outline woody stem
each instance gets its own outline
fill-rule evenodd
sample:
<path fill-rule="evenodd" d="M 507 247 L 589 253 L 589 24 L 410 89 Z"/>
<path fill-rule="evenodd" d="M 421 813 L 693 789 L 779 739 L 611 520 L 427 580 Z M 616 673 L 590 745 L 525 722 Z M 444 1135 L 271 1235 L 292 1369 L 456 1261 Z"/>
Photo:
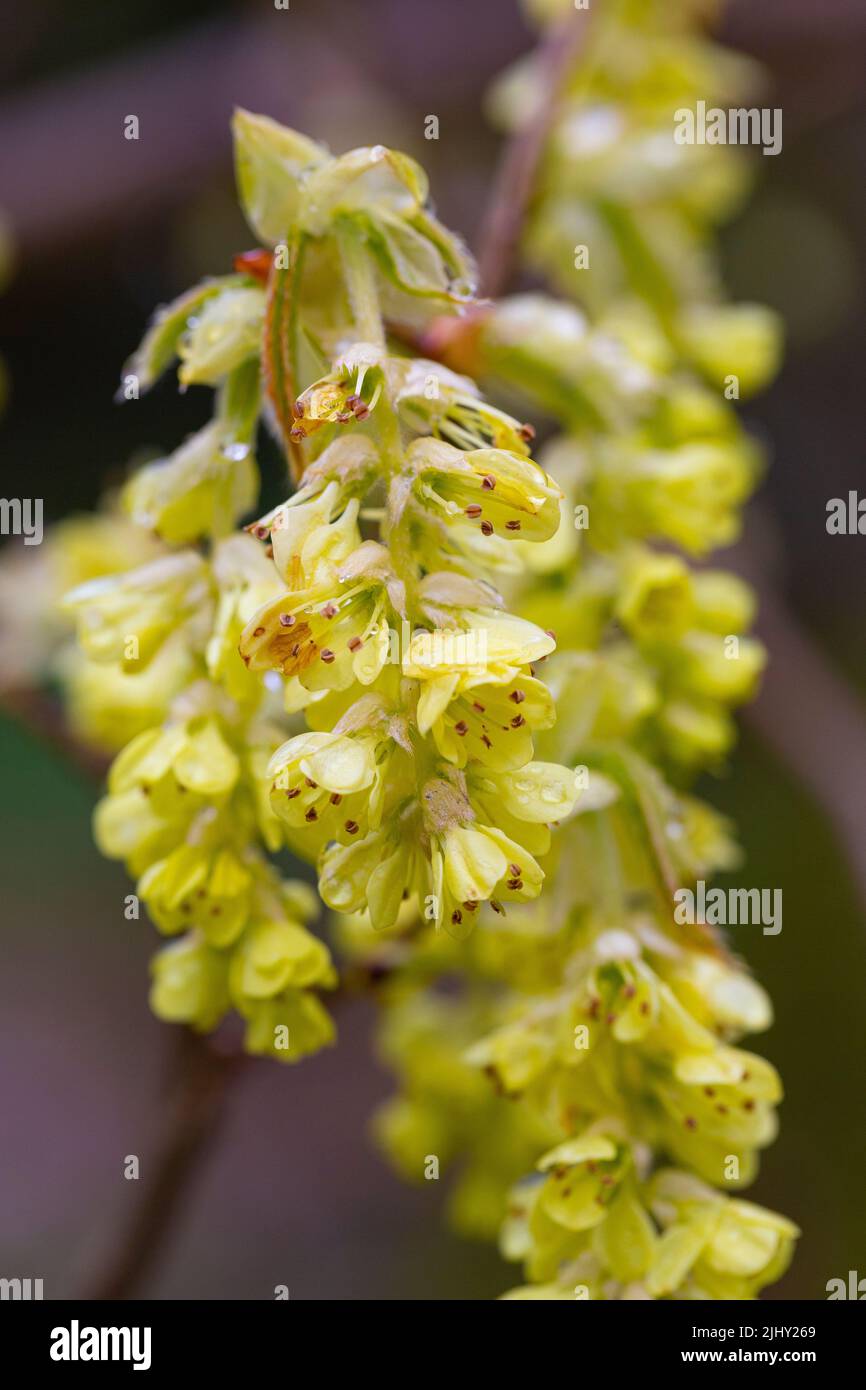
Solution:
<path fill-rule="evenodd" d="M 546 143 L 558 111 L 564 86 L 587 33 L 589 11 L 580 9 L 551 27 L 539 50 L 539 89 L 543 95 L 532 118 L 506 145 L 483 223 L 478 256 L 481 288 L 484 296 L 494 299 L 505 293 L 515 268 L 520 241 L 533 196 Z"/>

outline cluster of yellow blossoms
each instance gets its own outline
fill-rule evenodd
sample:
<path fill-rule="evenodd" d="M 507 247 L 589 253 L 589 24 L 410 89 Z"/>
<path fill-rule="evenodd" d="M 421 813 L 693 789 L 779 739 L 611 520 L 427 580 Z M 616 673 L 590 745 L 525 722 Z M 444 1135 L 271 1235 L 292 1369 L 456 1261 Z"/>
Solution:
<path fill-rule="evenodd" d="M 455 937 L 467 934 L 484 903 L 531 902 L 541 891 L 551 823 L 572 814 L 580 789 L 573 769 L 534 759 L 534 736 L 554 721 L 553 700 L 534 669 L 556 646 L 551 633 L 508 612 L 488 573 L 518 541 L 546 541 L 559 525 L 561 490 L 530 458 L 530 429 L 485 402 L 472 382 L 434 363 L 389 352 L 383 315 L 421 324 L 444 309 L 463 310 L 474 272 L 465 250 L 428 212 L 425 176 L 413 161 L 378 146 L 339 157 L 268 120 L 240 112 L 235 127 L 239 187 L 250 224 L 270 249 L 238 256 L 235 274 L 202 285 L 161 311 L 125 372 L 122 392 L 138 395 L 177 359 L 180 382 L 216 388 L 215 418 L 171 455 L 136 472 L 122 497 L 126 511 L 159 550 L 146 564 L 87 579 L 66 597 L 87 669 L 106 672 L 106 688 L 89 692 L 104 711 L 121 688 L 150 680 L 152 718 L 117 756 L 94 824 L 101 849 L 126 863 L 156 927 L 180 939 L 155 959 L 152 1001 L 160 1017 L 210 1029 L 233 1007 L 247 1020 L 247 1047 L 291 1060 L 331 1039 L 331 1024 L 314 990 L 336 983 L 328 951 L 307 929 L 310 890 L 283 882 L 267 856 L 285 846 L 317 864 L 321 897 L 337 911 L 366 911 L 374 927 L 391 927 L 404 905 Z M 241 534 L 231 532 L 258 496 L 253 445 L 261 406 L 293 465 L 296 491 Z M 287 736 L 303 710 L 309 731 Z"/>
<path fill-rule="evenodd" d="M 733 575 L 687 563 L 736 538 L 741 508 L 757 478 L 761 459 L 729 403 L 763 385 L 779 358 L 779 328 L 769 310 L 720 303 L 705 233 L 743 182 L 739 158 L 726 149 L 674 145 L 672 112 L 698 98 L 733 96 L 748 72 L 695 31 L 695 7 L 622 3 L 593 14 L 550 141 L 527 235 L 526 254 L 575 304 L 527 293 L 434 325 L 427 337 L 443 361 L 484 379 L 495 393 L 560 426 L 539 457 L 563 490 L 562 525 L 553 539 L 522 554 L 507 591 L 521 616 L 557 630 L 557 649 L 543 669 L 559 718 L 538 740 L 539 754 L 578 769 L 584 791 L 575 815 L 555 835 L 543 898 L 499 921 L 484 916 L 457 961 L 453 947 L 418 934 L 411 921 L 371 954 L 379 973 L 388 972 L 383 1048 L 404 1089 L 378 1116 L 379 1134 L 403 1172 L 418 1180 L 431 1153 L 455 1165 L 452 1216 L 465 1233 L 498 1237 L 505 1257 L 523 1261 L 529 1283 L 508 1295 L 523 1298 L 750 1298 L 785 1271 L 798 1230 L 789 1220 L 729 1195 L 754 1180 L 760 1150 L 774 1139 L 781 1085 L 772 1065 L 735 1044 L 771 1023 L 770 1001 L 708 926 L 674 924 L 674 893 L 739 861 L 726 824 L 684 789 L 695 773 L 721 762 L 735 735 L 729 708 L 750 696 L 764 661 L 761 646 L 746 635 L 754 607 L 749 587 Z M 492 105 L 511 124 L 531 118 L 541 94 L 534 58 L 501 81 Z M 461 1000 L 443 996 L 437 983 L 461 969 L 467 976 Z M 363 923 L 343 929 L 351 950 L 365 955 Z M 545 5 L 554 21 L 571 6 Z"/>
<path fill-rule="evenodd" d="M 573 304 L 538 293 L 478 304 L 467 251 L 430 213 L 424 172 L 409 158 L 379 146 L 333 157 L 318 143 L 244 111 L 235 118 L 237 178 L 247 220 L 263 246 L 162 310 L 125 370 L 121 394 L 134 399 L 176 362 L 180 384 L 215 388 L 214 418 L 170 455 L 135 472 L 120 499 L 126 518 L 100 519 L 111 544 L 71 522 L 53 552 L 78 582 L 64 602 L 80 645 L 61 659 L 76 728 L 118 753 L 94 821 L 100 849 L 127 864 L 152 921 L 173 941 L 154 959 L 152 1004 L 159 1017 L 207 1031 L 236 1010 L 248 1050 L 291 1061 L 330 1042 L 334 1028 L 318 994 L 337 983 L 328 948 L 308 929 L 317 901 L 306 883 L 285 880 L 272 858 L 284 849 L 313 863 L 344 953 L 380 984 L 383 1052 L 403 1086 L 375 1120 L 380 1137 L 409 1179 L 452 1165 L 451 1214 L 525 1267 L 519 1298 L 750 1298 L 785 1270 L 797 1232 L 789 1221 L 730 1195 L 753 1180 L 759 1151 L 774 1138 L 780 1083 L 771 1065 L 737 1043 L 770 1023 L 770 1002 L 709 927 L 674 925 L 673 892 L 737 862 L 727 825 L 686 790 L 695 773 L 722 760 L 734 737 L 730 708 L 750 695 L 764 659 L 749 630 L 752 596 L 734 576 L 687 563 L 732 540 L 761 462 L 728 403 L 767 381 L 778 359 L 777 325 L 765 310 L 722 303 L 706 235 L 742 186 L 741 165 L 726 149 L 675 145 L 671 112 L 698 97 L 738 94 L 749 72 L 699 32 L 704 3 L 612 0 L 592 16 L 549 143 L 526 237 L 526 256 Z M 290 464 L 294 491 L 241 532 L 234 529 L 260 505 L 255 449 L 262 414 Z M 542 78 L 532 59 L 501 81 L 492 108 L 511 125 L 533 118 Z M 481 396 L 477 379 L 509 407 L 558 426 L 535 463 L 532 429 Z M 571 0 L 534 0 L 536 18 L 560 23 Z"/>

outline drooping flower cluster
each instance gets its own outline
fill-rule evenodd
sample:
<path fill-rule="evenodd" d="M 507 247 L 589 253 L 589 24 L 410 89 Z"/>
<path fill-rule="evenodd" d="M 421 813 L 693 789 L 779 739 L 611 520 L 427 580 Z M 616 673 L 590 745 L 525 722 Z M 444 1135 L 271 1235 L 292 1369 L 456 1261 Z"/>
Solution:
<path fill-rule="evenodd" d="M 317 151 L 296 181 L 291 223 L 284 231 L 302 268 L 293 281 L 291 311 L 297 337 L 310 339 L 322 305 L 308 315 L 302 272 L 310 260 L 328 263 L 335 304 L 331 327 L 316 329 L 327 369 L 292 400 L 288 438 L 305 451 L 298 491 L 253 526 L 254 535 L 270 542 L 281 591 L 249 618 L 239 648 L 249 671 L 279 673 L 290 709 L 305 708 L 309 731 L 282 744 L 269 763 L 271 805 L 294 851 L 317 861 L 324 902 L 340 912 L 367 911 L 374 927 L 390 927 L 406 900 L 437 926 L 463 936 L 483 903 L 531 900 L 540 892 L 549 823 L 570 814 L 579 795 L 573 772 L 534 760 L 534 735 L 554 722 L 553 703 L 533 668 L 555 649 L 551 634 L 508 613 L 489 576 L 516 540 L 545 541 L 558 527 L 560 490 L 529 457 L 528 428 L 485 403 L 473 383 L 430 362 L 395 356 L 386 345 L 383 315 L 418 312 L 403 302 L 409 294 L 434 307 L 464 299 L 473 269 L 463 249 L 422 209 L 427 188 L 416 164 L 376 148 L 331 160 Z M 240 150 L 250 164 L 274 158 L 286 133 L 256 121 Z"/>
<path fill-rule="evenodd" d="M 216 388 L 215 418 L 168 456 L 136 472 L 122 499 L 134 523 L 158 538 L 150 562 L 78 585 L 66 598 L 84 660 L 117 684 L 137 685 L 158 669 L 152 721 L 119 753 L 96 817 L 97 842 L 136 876 L 138 895 L 161 932 L 181 938 L 155 961 L 152 1002 L 161 1017 L 210 1029 L 233 1007 L 248 1021 L 247 1047 L 291 1059 L 328 1041 L 332 1027 L 312 989 L 336 982 L 328 951 L 303 925 L 311 913 L 303 885 L 285 884 L 267 857 L 284 845 L 317 864 L 321 895 L 333 909 L 366 912 L 375 927 L 389 928 L 405 905 L 454 936 L 465 936 L 482 906 L 533 900 L 541 889 L 551 824 L 572 814 L 580 790 L 573 770 L 534 757 L 534 737 L 554 722 L 554 702 L 534 670 L 555 649 L 552 634 L 508 612 L 493 579 L 518 541 L 546 541 L 559 526 L 561 490 L 530 458 L 531 429 L 485 403 L 473 382 L 436 364 L 389 351 L 383 314 L 406 321 L 466 305 L 473 264 L 460 244 L 430 215 L 424 174 L 412 160 L 378 146 L 333 159 L 323 148 L 264 118 L 238 113 L 235 126 L 238 180 L 248 219 L 268 249 L 237 256 L 235 274 L 207 282 L 161 311 L 124 372 L 123 394 L 146 390 L 176 359 L 180 382 Z M 259 487 L 253 453 L 261 403 L 293 469 L 294 493 L 239 535 L 231 530 L 251 510 Z M 290 732 L 303 709 L 309 731 Z"/>
<path fill-rule="evenodd" d="M 77 624 L 79 657 L 63 661 L 78 727 L 118 753 L 94 821 L 99 847 L 127 864 L 152 921 L 173 940 L 154 960 L 152 1005 L 161 1018 L 208 1030 L 233 1009 L 245 1020 L 247 1049 L 291 1061 L 330 1042 L 334 1028 L 317 992 L 337 982 L 327 947 L 309 931 L 315 896 L 272 862 L 283 847 L 314 864 L 344 952 L 382 982 L 382 1051 L 404 1084 L 376 1121 L 382 1140 L 410 1179 L 435 1160 L 458 1170 L 450 1207 L 462 1229 L 499 1240 L 530 1281 L 511 1298 L 749 1298 L 784 1271 L 797 1232 L 790 1222 L 731 1195 L 753 1179 L 760 1150 L 774 1138 L 780 1084 L 773 1067 L 739 1044 L 770 1024 L 770 1002 L 709 927 L 674 922 L 672 893 L 737 862 L 727 826 L 683 788 L 732 744 L 731 707 L 750 695 L 763 660 L 751 638 L 752 595 L 734 576 L 688 564 L 731 540 L 761 463 L 729 403 L 767 380 L 778 354 L 770 315 L 724 305 L 705 235 L 742 183 L 729 151 L 674 145 L 669 112 L 696 97 L 737 91 L 744 68 L 706 45 L 691 5 L 617 3 L 594 15 L 545 159 L 526 243 L 528 256 L 575 305 L 539 293 L 478 305 L 470 256 L 430 212 L 425 175 L 413 160 L 379 146 L 333 157 L 320 145 L 265 118 L 238 113 L 234 132 L 240 200 L 261 246 L 161 311 L 125 371 L 121 394 L 135 398 L 176 362 L 180 384 L 215 388 L 214 418 L 170 455 L 137 471 L 124 491 L 123 555 L 93 564 L 91 534 L 64 612 Z M 238 533 L 259 505 L 255 448 L 262 414 L 286 455 L 292 493 Z M 511 123 L 529 119 L 538 96 L 533 63 L 506 78 L 493 105 Z M 480 394 L 478 379 L 509 407 L 559 429 L 533 461 L 533 429 Z M 561 19 L 567 0 L 535 0 L 542 19 Z"/>
<path fill-rule="evenodd" d="M 715 44 L 702 29 L 720 5 L 714 0 L 613 0 L 583 19 L 580 53 L 567 82 L 546 154 L 526 238 L 526 256 L 568 298 L 577 298 L 595 321 L 620 317 L 632 329 L 648 319 L 661 328 L 676 357 L 695 367 L 721 391 L 735 369 L 743 396 L 758 390 L 772 378 L 781 357 L 778 318 L 761 304 L 725 304 L 722 282 L 707 238 L 717 224 L 735 213 L 749 187 L 749 169 L 739 150 L 720 143 L 681 143 L 675 136 L 675 114 L 704 101 L 708 107 L 740 105 L 761 86 L 762 74 L 753 61 Z M 505 129 L 515 129 L 529 120 L 546 94 L 540 49 L 504 74 L 490 94 L 490 115 Z M 560 22 L 574 7 L 569 0 L 530 0 L 526 7 L 544 24 Z"/>
<path fill-rule="evenodd" d="M 253 539 L 240 535 L 217 542 L 208 557 L 193 549 L 167 551 L 142 567 L 86 581 L 67 596 L 66 607 L 75 617 L 86 670 L 100 674 L 78 692 L 90 728 L 102 728 L 116 706 L 118 688 L 144 684 L 151 725 L 137 731 L 110 767 L 108 793 L 95 810 L 95 837 L 103 854 L 123 860 L 137 880 L 137 896 L 160 931 L 175 940 L 153 962 L 152 1007 L 161 1018 L 209 1031 L 233 1008 L 246 1020 L 246 1048 L 290 1061 L 319 1048 L 334 1036 L 331 1021 L 311 987 L 331 987 L 337 981 L 327 948 L 304 926 L 315 914 L 315 896 L 305 884 L 284 881 L 267 858 L 283 841 L 263 787 L 264 768 L 281 737 L 279 701 L 259 682 L 250 679 L 236 656 L 236 643 L 246 612 L 274 588 L 269 567 Z M 179 682 L 166 680 L 167 670 L 180 672 Z"/>
<path fill-rule="evenodd" d="M 554 539 L 521 554 L 527 569 L 509 582 L 520 615 L 556 630 L 558 648 L 542 672 L 560 717 L 537 741 L 542 755 L 582 770 L 581 812 L 557 833 L 543 898 L 502 921 L 482 917 L 460 963 L 469 975 L 459 1006 L 434 987 L 460 966 L 411 922 L 371 954 L 378 973 L 389 973 L 385 1053 L 403 1079 L 403 1093 L 380 1114 L 380 1134 L 404 1173 L 422 1177 L 426 1153 L 442 1152 L 458 1171 L 451 1210 L 464 1231 L 499 1236 L 504 1255 L 523 1261 L 530 1284 L 510 1296 L 541 1298 L 750 1298 L 785 1271 L 797 1232 L 790 1222 L 729 1195 L 754 1179 L 759 1153 L 775 1136 L 780 1083 L 772 1066 L 737 1043 L 771 1023 L 770 1002 L 708 926 L 678 926 L 673 914 L 675 892 L 738 862 L 727 828 L 707 806 L 666 784 L 662 772 L 682 787 L 700 769 L 718 764 L 734 740 L 730 708 L 750 696 L 764 660 L 760 645 L 746 635 L 754 610 L 750 590 L 736 576 L 687 563 L 734 539 L 760 463 L 729 402 L 766 381 L 778 357 L 773 317 L 761 309 L 733 310 L 708 296 L 714 277 L 704 232 L 724 170 L 740 178 L 729 152 L 673 144 L 671 110 L 712 92 L 708 77 L 737 73 L 666 7 L 612 5 L 593 17 L 545 162 L 528 237 L 528 255 L 581 307 L 532 293 L 478 308 L 465 321 L 434 323 L 426 339 L 446 364 L 470 371 L 564 431 L 545 444 L 539 458 L 563 489 L 563 523 Z M 536 96 L 531 62 L 506 82 L 495 105 L 512 119 L 530 116 Z M 647 237 L 663 252 L 671 283 L 661 290 Z M 492 1084 L 486 1107 L 471 1098 L 478 1071 Z M 587 241 L 593 276 L 573 258 L 572 242 Z M 343 932 L 353 952 L 365 955 L 360 923 Z M 698 251 L 707 276 L 698 287 L 687 278 Z M 712 318 L 703 354 L 690 329 Z M 686 205 L 705 187 L 703 224 Z M 492 1134 L 501 1162 L 487 1154 Z"/>

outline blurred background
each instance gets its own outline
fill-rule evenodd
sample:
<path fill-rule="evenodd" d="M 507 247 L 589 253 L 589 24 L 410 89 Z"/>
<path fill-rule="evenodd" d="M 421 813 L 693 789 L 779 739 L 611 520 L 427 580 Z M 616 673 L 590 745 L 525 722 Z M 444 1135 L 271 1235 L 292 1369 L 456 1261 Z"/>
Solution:
<path fill-rule="evenodd" d="M 0 210 L 11 242 L 1 311 L 4 495 L 44 497 L 46 522 L 89 508 L 143 446 L 169 447 L 206 418 L 205 393 L 179 396 L 170 381 L 133 406 L 112 403 L 120 369 L 153 308 L 205 274 L 222 273 L 251 240 L 234 202 L 228 121 L 234 104 L 265 112 L 341 149 L 381 141 L 415 154 L 427 165 L 441 218 L 474 240 L 499 147 L 480 110 L 489 79 L 534 42 L 514 1 L 294 0 L 282 11 L 269 0 L 138 0 L 137 5 L 20 0 L 0 17 Z M 860 1076 L 866 1048 L 866 861 L 861 825 L 866 802 L 866 536 L 827 536 L 825 503 L 863 485 L 863 378 L 866 367 L 866 10 L 860 0 L 732 0 L 721 36 L 767 65 L 772 100 L 785 111 L 781 156 L 758 160 L 760 180 L 748 210 L 723 236 L 722 256 L 732 297 L 767 301 L 787 318 L 787 364 L 773 389 L 747 408 L 750 426 L 770 444 L 772 464 L 735 563 L 758 580 L 772 667 L 730 773 L 701 790 L 738 821 L 748 860 L 737 881 L 784 889 L 784 932 L 775 938 L 742 928 L 736 942 L 776 1002 L 776 1026 L 759 1044 L 787 1080 L 781 1134 L 749 1196 L 795 1217 L 804 1232 L 792 1269 L 768 1297 L 823 1299 L 828 1278 L 866 1273 L 866 1125 Z M 155 1142 L 170 1032 L 148 1014 L 145 976 L 156 933 L 124 917 L 125 873 L 99 856 L 89 836 L 95 785 L 59 753 L 5 717 L 0 724 L 0 879 L 4 909 L 0 1073 L 2 1101 L 0 1275 L 44 1278 L 46 1298 L 72 1293 L 135 1197 L 121 1164 L 132 1153 L 146 1165 Z M 340 1045 L 292 1069 L 255 1064 L 235 1089 L 224 1126 L 144 1294 L 161 1298 L 269 1298 L 284 1283 L 293 1298 L 433 1299 L 493 1297 L 516 1280 L 493 1251 L 452 1238 L 440 1221 L 444 1182 L 410 1191 L 385 1166 L 366 1135 L 369 1116 L 392 1083 L 370 1054 L 374 1007 L 358 1000 L 340 1013 Z M 126 115 L 139 116 L 140 140 L 122 138 Z M 426 115 L 439 116 L 440 140 L 424 141 Z"/>

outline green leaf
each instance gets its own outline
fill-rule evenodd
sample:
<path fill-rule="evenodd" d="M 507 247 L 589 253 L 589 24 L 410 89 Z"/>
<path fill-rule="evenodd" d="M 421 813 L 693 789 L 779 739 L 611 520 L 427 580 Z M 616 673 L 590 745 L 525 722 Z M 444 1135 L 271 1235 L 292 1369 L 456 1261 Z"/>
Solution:
<path fill-rule="evenodd" d="M 303 218 L 305 230 L 317 237 L 327 233 L 334 218 L 344 214 L 366 213 L 374 217 L 397 217 L 407 221 L 418 214 L 428 194 L 427 177 L 418 164 L 407 156 L 382 146 L 356 148 L 341 157 L 330 159 L 312 174 L 306 182 Z"/>
<path fill-rule="evenodd" d="M 249 225 L 262 240 L 272 245 L 289 235 L 297 221 L 301 203 L 301 173 L 310 167 L 321 164 L 330 158 L 325 147 L 266 117 L 238 109 L 233 118 L 236 180 L 242 205 Z"/>
<path fill-rule="evenodd" d="M 158 309 L 138 349 L 128 360 L 123 371 L 123 377 L 136 376 L 140 393 L 149 390 L 178 355 L 178 346 L 191 318 L 209 301 L 226 290 L 249 285 L 251 281 L 244 275 L 231 275 L 208 280 L 181 295 L 169 304 Z M 123 383 L 116 397 L 120 400 L 126 399 Z"/>
<path fill-rule="evenodd" d="M 258 358 L 251 358 L 229 374 L 220 392 L 218 402 L 218 417 L 223 428 L 226 442 L 246 443 L 251 441 L 255 433 L 261 402 L 261 373 Z"/>
<path fill-rule="evenodd" d="M 260 349 L 266 295 L 260 286 L 233 287 L 209 300 L 191 322 L 189 329 L 177 345 L 182 362 L 177 375 L 184 386 L 192 384 L 216 385 L 238 366 L 257 355 Z"/>
<path fill-rule="evenodd" d="M 455 298 L 471 298 L 477 289 L 478 273 L 473 256 L 461 238 L 442 225 L 428 210 L 422 208 L 410 219 L 413 228 L 435 245 L 441 255 L 449 276 L 454 282 L 453 289 Z"/>
<path fill-rule="evenodd" d="M 363 222 L 370 247 L 384 275 L 402 290 L 413 295 L 447 297 L 448 281 L 440 255 L 434 246 L 400 218 L 379 214 L 375 217 L 364 217 Z"/>

